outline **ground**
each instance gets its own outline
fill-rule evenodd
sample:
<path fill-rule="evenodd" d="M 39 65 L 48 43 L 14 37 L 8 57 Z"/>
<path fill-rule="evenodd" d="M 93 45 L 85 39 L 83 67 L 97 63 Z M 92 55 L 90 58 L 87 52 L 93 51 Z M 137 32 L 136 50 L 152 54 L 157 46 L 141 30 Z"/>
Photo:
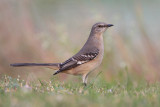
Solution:
<path fill-rule="evenodd" d="M 93 80 L 85 87 L 84 87 L 82 83 L 66 82 L 61 82 L 54 78 L 51 78 L 50 81 L 46 81 L 38 80 L 40 82 L 32 82 L 28 83 L 25 81 L 20 79 L 20 77 L 14 78 L 12 78 L 8 76 L 2 76 L 1 80 L 0 81 L 0 106 L 3 107 L 11 107 L 9 106 L 18 107 L 48 107 L 52 106 L 61 107 L 83 107 L 81 106 L 90 107 L 107 107 L 105 106 L 112 107 L 144 107 L 159 107 L 160 105 L 160 83 L 156 82 L 157 83 L 152 83 L 150 84 L 144 81 L 139 82 L 135 83 L 131 81 L 127 82 L 118 83 L 117 81 L 115 82 L 107 82 L 100 76 Z"/>

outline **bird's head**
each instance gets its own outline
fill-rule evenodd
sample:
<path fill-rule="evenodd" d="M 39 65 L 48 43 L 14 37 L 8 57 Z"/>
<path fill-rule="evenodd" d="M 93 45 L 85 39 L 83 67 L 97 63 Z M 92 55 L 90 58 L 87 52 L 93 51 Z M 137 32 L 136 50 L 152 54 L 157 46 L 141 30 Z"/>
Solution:
<path fill-rule="evenodd" d="M 95 24 L 92 26 L 92 32 L 95 33 L 104 33 L 107 29 L 108 28 L 114 25 L 110 24 L 107 24 L 103 22 L 100 22 Z"/>

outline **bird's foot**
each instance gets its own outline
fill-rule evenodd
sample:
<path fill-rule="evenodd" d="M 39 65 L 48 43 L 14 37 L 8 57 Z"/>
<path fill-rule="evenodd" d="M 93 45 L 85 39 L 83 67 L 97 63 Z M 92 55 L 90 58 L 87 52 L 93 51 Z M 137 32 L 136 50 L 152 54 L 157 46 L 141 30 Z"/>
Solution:
<path fill-rule="evenodd" d="M 83 83 L 83 84 L 86 88 L 87 84 L 87 83 Z"/>

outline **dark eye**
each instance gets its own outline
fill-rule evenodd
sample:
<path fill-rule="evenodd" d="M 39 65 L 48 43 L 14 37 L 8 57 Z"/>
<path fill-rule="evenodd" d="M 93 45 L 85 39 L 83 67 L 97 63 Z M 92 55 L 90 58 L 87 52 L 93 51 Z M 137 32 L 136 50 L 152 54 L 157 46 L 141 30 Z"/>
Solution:
<path fill-rule="evenodd" d="M 104 27 L 102 25 L 98 25 L 98 27 Z"/>

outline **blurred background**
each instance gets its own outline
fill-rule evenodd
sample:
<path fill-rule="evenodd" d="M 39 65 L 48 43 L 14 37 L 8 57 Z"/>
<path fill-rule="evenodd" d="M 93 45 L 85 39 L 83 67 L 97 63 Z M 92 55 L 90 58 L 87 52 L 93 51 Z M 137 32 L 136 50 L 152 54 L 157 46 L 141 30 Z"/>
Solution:
<path fill-rule="evenodd" d="M 33 62 L 38 63 L 51 62 L 60 62 L 65 60 L 77 52 L 83 45 L 87 39 L 92 25 L 98 22 L 104 22 L 115 25 L 104 33 L 105 49 L 104 59 L 99 69 L 94 72 L 91 77 L 95 77 L 98 72 L 102 71 L 101 77 L 103 77 L 107 82 L 130 77 L 135 80 L 139 80 L 143 79 L 150 82 L 159 81 L 160 79 L 160 20 L 160 0 L 89 0 L 26 0 L 0 0 L 0 76 L 6 74 L 14 77 L 21 76 L 21 78 L 30 80 L 40 78 L 48 79 L 51 78 L 54 71 L 50 69 L 46 69 L 42 67 L 32 67 L 14 68 L 9 66 L 10 63 Z M 69 78 L 76 79 L 75 77 L 63 74 L 59 74 L 59 79 L 65 79 Z"/>

